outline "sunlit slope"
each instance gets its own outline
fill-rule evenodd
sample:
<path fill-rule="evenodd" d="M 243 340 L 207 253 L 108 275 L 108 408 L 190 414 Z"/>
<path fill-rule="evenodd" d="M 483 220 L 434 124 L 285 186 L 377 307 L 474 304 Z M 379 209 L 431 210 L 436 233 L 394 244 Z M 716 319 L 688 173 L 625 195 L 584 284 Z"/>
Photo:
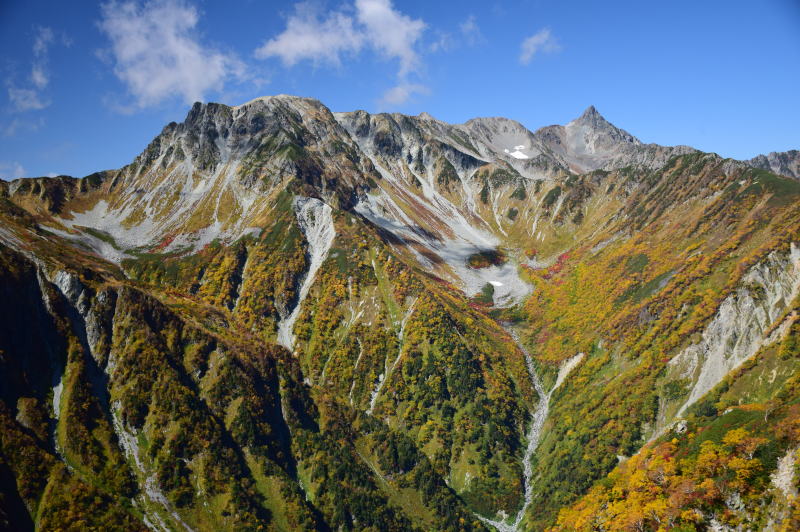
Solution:
<path fill-rule="evenodd" d="M 169 529 L 300 529 L 543 530 L 560 519 L 566 530 L 598 519 L 656 528 L 651 514 L 701 528 L 738 519 L 754 525 L 787 513 L 785 504 L 755 511 L 750 504 L 776 487 L 769 479 L 794 445 L 778 425 L 791 418 L 797 346 L 793 343 L 800 275 L 800 183 L 716 155 L 646 144 L 606 121 L 592 108 L 571 123 L 531 132 L 512 120 L 488 117 L 453 126 L 426 116 L 331 112 L 316 100 L 277 95 L 236 107 L 197 103 L 182 124 L 170 124 L 130 166 L 85 177 L 20 180 L 0 185 L 4 331 L 0 391 L 6 427 L 1 439 L 2 514 L 24 527 L 85 522 Z M 739 509 L 728 483 L 700 506 L 669 500 L 639 521 L 598 511 L 634 468 L 645 468 L 653 452 L 695 460 L 701 440 L 710 438 L 728 458 L 760 459 Z M 738 437 L 758 439 L 759 456 L 738 456 Z M 632 458 L 645 444 L 673 439 L 679 442 Z M 692 462 L 675 482 L 701 481 Z M 783 471 L 781 493 L 792 493 L 794 478 Z M 760 412 L 730 422 L 736 412 Z M 632 465 L 602 479 L 620 463 Z"/>

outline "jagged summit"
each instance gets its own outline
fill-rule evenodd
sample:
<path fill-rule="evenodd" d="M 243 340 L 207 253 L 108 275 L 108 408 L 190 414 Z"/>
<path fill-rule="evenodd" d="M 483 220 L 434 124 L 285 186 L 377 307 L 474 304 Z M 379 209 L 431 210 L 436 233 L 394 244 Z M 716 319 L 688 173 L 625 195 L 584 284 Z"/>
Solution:
<path fill-rule="evenodd" d="M 613 136 L 623 142 L 628 142 L 641 143 L 634 136 L 619 128 L 610 122 L 591 104 L 579 117 L 569 122 L 565 127 L 578 127 L 587 128 L 593 131 L 596 135 L 605 134 Z"/>
<path fill-rule="evenodd" d="M 606 170 L 628 166 L 639 166 L 653 168 L 661 167 L 671 156 L 689 153 L 697 150 L 687 146 L 666 147 L 655 144 L 645 144 L 628 132 L 617 127 L 600 114 L 594 106 L 590 105 L 581 115 L 564 126 L 558 125 L 544 127 L 536 131 L 535 137 L 556 159 L 575 173 L 581 173 L 599 169 Z"/>
<path fill-rule="evenodd" d="M 766 170 L 789 177 L 800 179 L 800 150 L 789 150 L 784 152 L 772 152 L 766 155 L 760 155 L 748 161 L 745 161 L 748 165 Z"/>
<path fill-rule="evenodd" d="M 579 117 L 564 125 L 547 126 L 533 132 L 515 120 L 503 117 L 477 117 L 459 125 L 442 122 L 426 112 L 413 116 L 391 113 L 372 114 L 362 110 L 333 113 L 317 99 L 282 94 L 256 98 L 238 106 L 231 107 L 218 103 L 194 104 L 182 126 L 171 124 L 167 127 L 182 131 L 196 130 L 192 135 L 207 145 L 222 158 L 233 157 L 243 149 L 253 149 L 257 141 L 252 137 L 259 134 L 264 123 L 275 122 L 286 125 L 295 122 L 314 123 L 313 134 L 325 136 L 341 134 L 328 131 L 336 121 L 347 129 L 351 137 L 357 137 L 370 130 L 378 135 L 377 141 L 386 144 L 385 149 L 397 149 L 396 142 L 391 140 L 403 131 L 416 130 L 414 144 L 420 135 L 429 135 L 450 143 L 455 136 L 465 141 L 459 143 L 458 149 L 487 162 L 502 160 L 524 175 L 534 178 L 548 178 L 561 171 L 581 173 L 598 169 L 610 169 L 631 165 L 657 167 L 673 154 L 693 152 L 688 146 L 673 148 L 642 144 L 636 137 L 610 123 L 591 104 Z M 212 143 L 207 135 L 215 136 Z"/>
<path fill-rule="evenodd" d="M 578 119 L 579 120 L 593 120 L 597 118 L 600 118 L 604 120 L 604 118 L 597 110 L 594 105 L 589 105 Z"/>
<path fill-rule="evenodd" d="M 433 270 L 446 263 L 450 269 L 463 267 L 463 253 L 452 255 L 445 244 L 454 238 L 463 240 L 462 252 L 494 246 L 507 223 L 500 209 L 505 200 L 491 196 L 493 186 L 485 176 L 501 171 L 527 188 L 532 182 L 557 180 L 566 175 L 629 166 L 657 167 L 674 155 L 694 150 L 641 144 L 637 139 L 606 121 L 593 106 L 565 126 L 551 126 L 532 132 L 516 120 L 501 117 L 475 118 L 463 124 L 447 124 L 424 112 L 417 116 L 360 111 L 333 113 L 317 99 L 282 94 L 260 97 L 234 107 L 218 103 L 194 103 L 182 123 L 171 122 L 130 165 L 90 181 L 101 190 L 74 210 L 59 199 L 47 208 L 59 215 L 59 225 L 77 233 L 69 234 L 115 262 L 125 259 L 124 249 L 156 248 L 169 252 L 195 250 L 216 240 L 228 242 L 256 232 L 273 207 L 274 197 L 289 186 L 293 193 L 316 197 L 335 207 L 358 208 L 389 228 L 405 227 L 405 240 L 418 242 L 420 255 L 433 254 L 442 260 L 430 262 Z M 83 233 L 80 227 L 90 227 L 108 234 L 116 243 L 115 247 L 89 233 Z M 478 289 L 482 279 L 473 279 L 470 290 Z M 458 278 L 474 277 L 469 270 L 462 270 Z M 438 271 L 449 277 L 453 271 Z"/>
<path fill-rule="evenodd" d="M 593 105 L 590 105 L 581 116 L 568 123 L 565 128 L 581 129 L 583 134 L 593 136 L 595 140 L 604 140 L 607 144 L 620 143 L 630 143 L 638 145 L 642 143 L 638 139 L 629 133 L 617 127 L 610 122 L 602 115 L 597 110 Z M 599 139 L 603 136 L 607 136 L 607 139 Z"/>

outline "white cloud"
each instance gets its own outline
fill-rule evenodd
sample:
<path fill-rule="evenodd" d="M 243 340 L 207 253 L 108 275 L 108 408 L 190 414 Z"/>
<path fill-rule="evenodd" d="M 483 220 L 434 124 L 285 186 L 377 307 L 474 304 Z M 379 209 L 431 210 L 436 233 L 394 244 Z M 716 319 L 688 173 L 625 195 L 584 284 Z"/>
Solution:
<path fill-rule="evenodd" d="M 357 53 L 365 49 L 373 50 L 388 59 L 399 61 L 398 76 L 403 78 L 420 67 L 420 61 L 416 48 L 426 26 L 423 20 L 412 18 L 395 9 L 390 0 L 355 0 L 354 4 L 345 10 L 333 11 L 322 16 L 311 3 L 304 2 L 296 5 L 294 14 L 289 17 L 286 28 L 282 33 L 266 42 L 254 52 L 258 58 L 277 57 L 288 67 L 304 60 L 309 60 L 316 64 L 324 62 L 338 66 L 343 55 Z"/>
<path fill-rule="evenodd" d="M 393 9 L 391 0 L 356 0 L 355 6 L 358 20 L 364 25 L 367 37 L 372 45 L 389 58 L 397 58 L 400 62 L 399 76 L 404 76 L 418 67 L 419 58 L 415 50 L 416 43 L 421 37 L 426 25 L 422 20 L 411 18 Z"/>
<path fill-rule="evenodd" d="M 477 19 L 474 15 L 470 15 L 465 21 L 460 24 L 460 30 L 469 45 L 474 45 L 484 40 L 483 36 L 477 23 Z"/>
<path fill-rule="evenodd" d="M 40 27 L 38 29 L 33 48 L 34 55 L 41 56 L 46 54 L 50 45 L 54 42 L 54 34 L 51 28 L 47 27 Z"/>
<path fill-rule="evenodd" d="M 0 179 L 15 179 L 23 177 L 27 174 L 23 166 L 18 162 L 0 162 Z"/>
<path fill-rule="evenodd" d="M 2 126 L 3 136 L 6 137 L 11 137 L 16 135 L 18 131 L 22 128 L 24 122 L 16 118 L 10 122 Z"/>
<path fill-rule="evenodd" d="M 15 111 L 20 112 L 43 109 L 51 103 L 41 94 L 47 87 L 50 81 L 49 64 L 49 50 L 56 40 L 53 30 L 47 27 L 38 27 L 36 31 L 33 47 L 33 58 L 29 80 L 30 86 L 20 86 L 11 82 L 8 87 L 8 97 Z M 62 43 L 67 45 L 67 40 L 65 36 Z"/>
<path fill-rule="evenodd" d="M 209 90 L 223 90 L 225 82 L 234 77 L 242 78 L 245 65 L 234 56 L 214 49 L 201 43 L 196 31 L 199 15 L 194 6 L 182 0 L 152 0 L 143 4 L 133 1 L 120 2 L 113 0 L 101 6 L 102 17 L 99 26 L 111 41 L 110 57 L 114 63 L 114 73 L 126 86 L 140 108 L 154 105 L 174 96 L 180 96 L 188 103 L 202 99 Z"/>
<path fill-rule="evenodd" d="M 522 65 L 528 65 L 537 53 L 551 53 L 559 51 L 561 48 L 557 40 L 553 37 L 549 28 L 544 28 L 535 34 L 523 40 L 521 46 L 521 50 L 519 60 Z"/>
<path fill-rule="evenodd" d="M 400 105 L 406 102 L 415 94 L 427 94 L 430 92 L 428 88 L 422 85 L 416 84 L 400 84 L 385 92 L 380 101 L 381 106 L 389 106 L 391 107 Z"/>
<path fill-rule="evenodd" d="M 44 64 L 37 64 L 35 63 L 32 68 L 31 76 L 31 80 L 34 85 L 37 89 L 44 89 L 48 85 L 49 81 L 49 75 L 45 68 Z"/>
<path fill-rule="evenodd" d="M 341 63 L 340 54 L 359 51 L 364 44 L 364 37 L 361 31 L 355 29 L 353 18 L 341 12 L 332 12 L 323 18 L 314 4 L 304 2 L 296 5 L 294 15 L 288 18 L 287 26 L 283 33 L 265 43 L 254 52 L 257 58 L 279 57 L 285 65 L 292 66 L 305 58 L 317 63 L 327 62 L 336 65 Z"/>
<path fill-rule="evenodd" d="M 48 70 L 48 54 L 49 48 L 54 41 L 54 34 L 51 28 L 41 26 L 38 30 L 33 46 L 34 60 L 31 73 L 31 80 L 35 87 L 40 90 L 44 89 L 48 85 L 50 76 Z"/>
<path fill-rule="evenodd" d="M 474 46 L 486 41 L 477 23 L 477 19 L 474 15 L 470 15 L 458 25 L 458 31 L 454 34 L 446 32 L 437 31 L 435 40 L 430 43 L 428 47 L 429 51 L 433 53 L 442 52 L 449 52 L 464 46 Z"/>

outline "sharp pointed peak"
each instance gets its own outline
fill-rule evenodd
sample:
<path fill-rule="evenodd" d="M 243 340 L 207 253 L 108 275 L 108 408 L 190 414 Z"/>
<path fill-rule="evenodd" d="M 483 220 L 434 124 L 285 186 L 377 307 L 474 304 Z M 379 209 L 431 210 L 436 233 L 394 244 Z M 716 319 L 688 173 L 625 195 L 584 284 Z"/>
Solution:
<path fill-rule="evenodd" d="M 598 111 L 594 105 L 591 105 L 584 110 L 584 112 L 574 121 L 588 122 L 607 121 Z"/>
<path fill-rule="evenodd" d="M 592 132 L 593 135 L 600 135 L 616 139 L 615 141 L 619 141 L 638 145 L 642 142 L 626 131 L 619 128 L 609 121 L 597 111 L 594 105 L 589 105 L 581 115 L 570 122 L 563 127 L 568 131 L 573 131 Z"/>

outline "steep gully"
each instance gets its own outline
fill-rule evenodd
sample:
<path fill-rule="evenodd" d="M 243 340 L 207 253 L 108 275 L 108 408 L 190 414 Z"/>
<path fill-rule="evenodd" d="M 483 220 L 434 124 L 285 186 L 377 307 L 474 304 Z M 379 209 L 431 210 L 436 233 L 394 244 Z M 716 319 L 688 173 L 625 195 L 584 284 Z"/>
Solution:
<path fill-rule="evenodd" d="M 561 364 L 555 385 L 546 393 L 536 370 L 532 355 L 521 343 L 517 333 L 509 323 L 499 323 L 515 342 L 524 355 L 531 382 L 538 395 L 539 401 L 537 407 L 532 413 L 530 425 L 526 436 L 527 446 L 522 460 L 523 470 L 524 501 L 522 506 L 514 517 L 513 523 L 509 524 L 507 519 L 494 520 L 479 516 L 484 523 L 493 527 L 500 532 L 516 532 L 519 528 L 533 497 L 533 469 L 531 461 L 540 441 L 543 427 L 548 417 L 551 397 L 553 393 L 564 381 L 570 372 L 584 357 L 584 353 L 579 353 Z"/>
<path fill-rule="evenodd" d="M 134 500 L 134 504 L 142 510 L 144 522 L 149 529 L 159 532 L 174 530 L 192 530 L 182 519 L 159 486 L 155 472 L 149 471 L 141 456 L 137 434 L 122 423 L 119 413 L 121 401 L 110 402 L 109 392 L 111 379 L 116 365 L 113 361 L 113 353 L 109 352 L 107 363 L 101 368 L 99 361 L 98 345 L 102 329 L 106 327 L 103 307 L 110 302 L 114 307 L 115 295 L 102 291 L 94 295 L 83 285 L 75 274 L 62 270 L 48 272 L 48 267 L 42 262 L 33 258 L 36 269 L 40 295 L 47 310 L 56 320 L 58 316 L 53 307 L 49 287 L 55 288 L 67 304 L 67 318 L 83 349 L 89 379 L 94 394 L 100 401 L 101 407 L 118 438 L 120 446 L 129 460 L 134 471 L 144 482 L 144 491 Z M 56 423 L 53 429 L 54 448 L 64 462 L 69 463 L 58 441 L 59 422 L 62 398 L 67 369 L 63 363 L 54 365 L 56 375 L 53 390 L 53 413 Z"/>
<path fill-rule="evenodd" d="M 293 332 L 293 327 L 299 315 L 303 302 L 315 280 L 316 274 L 327 256 L 336 234 L 333 221 L 331 207 L 316 198 L 309 198 L 297 196 L 294 201 L 294 206 L 298 223 L 308 243 L 308 249 L 309 267 L 301 285 L 295 306 L 288 316 L 282 316 L 278 328 L 278 342 L 291 351 L 294 345 L 295 338 Z"/>

